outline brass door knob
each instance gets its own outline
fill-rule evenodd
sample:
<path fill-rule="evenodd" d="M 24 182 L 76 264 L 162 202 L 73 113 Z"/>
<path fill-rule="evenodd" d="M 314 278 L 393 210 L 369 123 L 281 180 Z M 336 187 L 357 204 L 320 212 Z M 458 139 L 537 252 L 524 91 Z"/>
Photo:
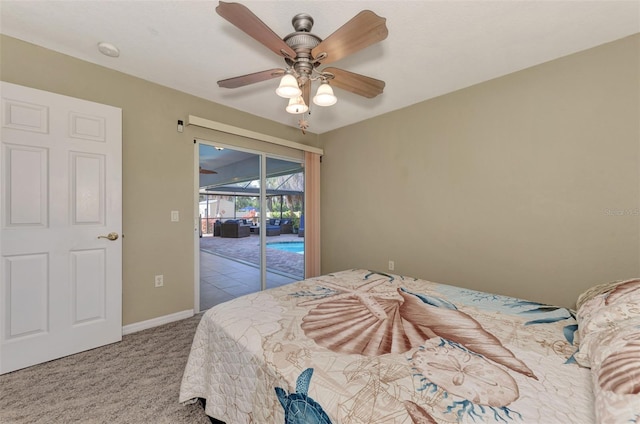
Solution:
<path fill-rule="evenodd" d="M 111 241 L 113 241 L 117 240 L 119 236 L 118 235 L 116 232 L 112 232 L 105 236 L 104 235 L 98 236 L 98 239 L 103 238 L 105 238 Z"/>

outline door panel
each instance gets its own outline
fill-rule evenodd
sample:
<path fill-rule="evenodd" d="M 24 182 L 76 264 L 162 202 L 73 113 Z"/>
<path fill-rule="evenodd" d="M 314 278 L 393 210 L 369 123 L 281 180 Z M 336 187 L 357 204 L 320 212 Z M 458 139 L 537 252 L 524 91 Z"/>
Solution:
<path fill-rule="evenodd" d="M 49 286 L 48 275 L 48 254 L 41 254 L 19 255 L 4 258 L 7 287 L 8 319 L 6 323 L 8 340 L 14 340 L 27 336 L 48 332 L 48 290 Z"/>
<path fill-rule="evenodd" d="M 201 235 L 200 246 L 208 258 L 217 257 L 222 259 L 200 262 L 199 308 L 204 310 L 235 297 L 259 291 L 261 287 L 261 266 L 260 227 L 251 224 L 259 222 L 260 162 L 260 156 L 254 153 L 228 148 L 221 148 L 201 143 L 198 147 L 199 167 L 199 211 Z M 237 196 L 242 192 L 247 196 Z M 234 224 L 228 221 L 241 221 Z"/>
<path fill-rule="evenodd" d="M 4 168 L 7 175 L 3 178 L 5 183 L 3 189 L 5 193 L 5 227 L 30 226 L 46 227 L 48 214 L 47 203 L 48 171 L 47 173 L 48 155 L 47 149 L 35 147 L 12 145 L 3 145 Z"/>
<path fill-rule="evenodd" d="M 105 249 L 91 249 L 93 250 L 76 251 L 72 251 L 70 255 L 71 263 L 74 313 L 73 320 L 73 324 L 84 323 L 95 320 L 101 320 L 105 319 L 105 293 L 107 288 L 105 276 L 106 274 L 106 253 Z"/>
<path fill-rule="evenodd" d="M 0 374 L 120 340 L 122 332 L 122 241 L 98 237 L 113 232 L 120 234 L 122 229 L 121 206 L 121 109 L 2 82 L 2 120 L 0 174 L 2 179 L 0 245 Z"/>
<path fill-rule="evenodd" d="M 99 225 L 104 225 L 104 220 L 105 212 L 104 208 L 106 201 L 103 190 L 105 186 L 104 173 L 105 155 L 98 155 L 84 154 L 75 152 L 71 152 L 71 179 L 72 183 L 71 192 L 71 201 L 73 206 L 72 213 L 72 221 L 74 225 L 90 224 Z"/>
<path fill-rule="evenodd" d="M 304 247 L 300 248 L 298 244 L 304 246 L 304 238 L 300 237 L 293 233 L 293 227 L 295 222 L 296 230 L 303 210 L 304 186 L 304 172 L 300 162 L 284 160 L 279 158 L 267 157 L 266 161 L 267 211 L 268 217 L 280 221 L 287 220 L 291 223 L 286 226 L 281 226 L 281 235 L 276 237 L 270 237 L 267 241 L 266 249 L 267 253 L 266 264 L 267 273 L 266 288 L 273 288 L 288 283 L 304 279 Z M 268 247 L 273 243 L 279 247 Z"/>

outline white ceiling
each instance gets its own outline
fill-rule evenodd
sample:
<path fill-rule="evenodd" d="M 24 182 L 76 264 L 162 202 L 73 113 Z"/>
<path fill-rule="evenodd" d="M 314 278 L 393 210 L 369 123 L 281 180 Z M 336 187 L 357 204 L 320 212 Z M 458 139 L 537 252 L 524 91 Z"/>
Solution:
<path fill-rule="evenodd" d="M 293 32 L 290 19 L 299 12 L 309 13 L 315 20 L 313 33 L 324 39 L 361 10 L 368 9 L 387 19 L 389 35 L 386 40 L 330 65 L 386 81 L 385 93 L 370 100 L 336 88 L 339 103 L 329 108 L 312 107 L 309 131 L 321 133 L 411 105 L 437 96 L 640 32 L 640 1 L 518 0 L 486 1 L 320 1 L 300 0 L 296 1 L 241 1 L 281 37 Z M 0 32 L 44 47 L 288 125 L 297 126 L 297 118 L 285 112 L 286 101 L 274 93 L 278 78 L 233 90 L 218 88 L 216 81 L 236 76 L 286 66 L 283 60 L 215 13 L 218 2 L 205 0 L 118 1 L 50 1 L 0 0 Z M 98 53 L 97 43 L 103 41 L 115 44 L 122 52 L 117 60 Z"/>

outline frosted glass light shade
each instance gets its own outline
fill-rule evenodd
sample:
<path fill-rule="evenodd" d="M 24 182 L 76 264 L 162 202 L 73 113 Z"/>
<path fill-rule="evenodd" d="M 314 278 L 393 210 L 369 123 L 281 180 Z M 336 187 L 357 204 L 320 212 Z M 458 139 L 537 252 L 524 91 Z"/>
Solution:
<path fill-rule="evenodd" d="M 279 86 L 276 90 L 276 94 L 284 98 L 295 98 L 303 94 L 298 85 L 297 79 L 293 75 L 289 74 L 285 74 L 282 78 L 280 82 Z"/>
<path fill-rule="evenodd" d="M 303 98 L 299 96 L 299 97 L 294 98 L 290 99 L 288 106 L 286 107 L 286 111 L 292 114 L 301 114 L 307 112 L 309 108 L 308 107 L 304 102 Z"/>
<path fill-rule="evenodd" d="M 337 101 L 337 97 L 335 96 L 331 87 L 328 83 L 324 82 L 319 86 L 313 101 L 315 105 L 322 106 L 329 106 L 334 105 Z"/>

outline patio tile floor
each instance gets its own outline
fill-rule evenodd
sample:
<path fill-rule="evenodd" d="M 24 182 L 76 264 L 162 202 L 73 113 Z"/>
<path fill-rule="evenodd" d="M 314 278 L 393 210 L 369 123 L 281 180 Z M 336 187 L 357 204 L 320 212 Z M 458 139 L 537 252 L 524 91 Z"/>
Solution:
<path fill-rule="evenodd" d="M 260 287 L 260 273 L 257 265 L 259 256 L 258 237 L 253 236 L 239 239 L 225 239 L 218 237 L 204 237 L 200 239 L 200 310 L 203 311 L 215 305 L 242 295 L 258 291 Z M 267 288 L 276 287 L 303 279 L 304 269 L 304 255 L 267 249 L 267 261 L 269 268 L 267 275 Z M 304 241 L 296 235 L 283 235 L 266 241 Z"/>
<path fill-rule="evenodd" d="M 257 266 L 260 260 L 259 235 L 252 234 L 251 236 L 240 238 L 226 238 L 207 236 L 200 238 L 200 249 L 207 252 L 245 263 L 253 264 Z M 268 269 L 285 275 L 292 278 L 302 279 L 304 275 L 304 256 L 296 253 L 267 248 L 266 254 Z M 275 242 L 303 242 L 305 238 L 300 238 L 295 234 L 283 234 L 279 236 L 267 237 L 267 244 Z"/>

